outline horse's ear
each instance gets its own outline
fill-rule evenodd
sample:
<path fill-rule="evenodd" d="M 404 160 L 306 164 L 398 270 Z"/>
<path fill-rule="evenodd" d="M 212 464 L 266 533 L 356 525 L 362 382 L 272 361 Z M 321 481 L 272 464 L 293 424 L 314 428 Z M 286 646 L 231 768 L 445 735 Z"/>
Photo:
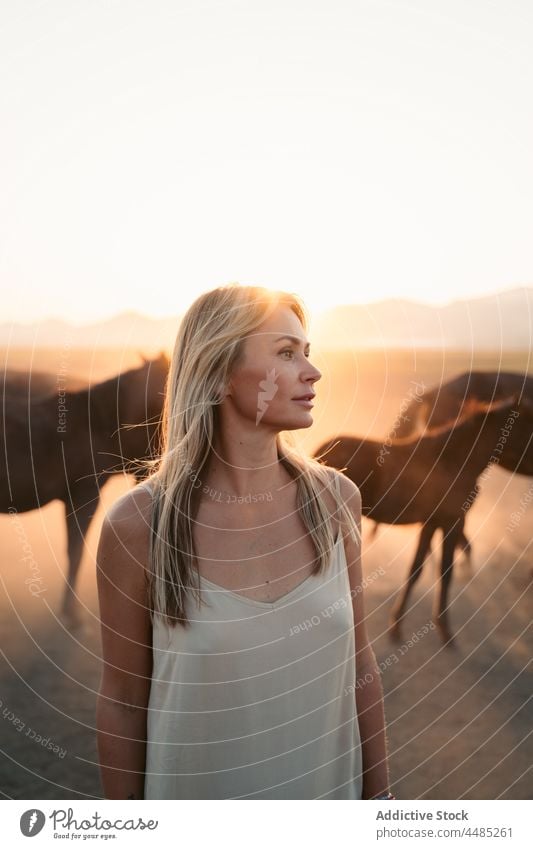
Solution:
<path fill-rule="evenodd" d="M 149 360 L 145 357 L 143 353 L 139 352 L 139 354 L 143 362 L 143 365 L 146 365 L 148 361 Z"/>

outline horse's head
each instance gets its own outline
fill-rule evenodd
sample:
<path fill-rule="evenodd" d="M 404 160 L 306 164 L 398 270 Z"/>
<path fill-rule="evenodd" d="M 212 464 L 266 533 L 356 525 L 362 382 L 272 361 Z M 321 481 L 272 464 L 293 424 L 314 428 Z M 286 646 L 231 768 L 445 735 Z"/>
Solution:
<path fill-rule="evenodd" d="M 491 411 L 497 411 L 513 413 L 515 418 L 519 418 L 516 414 L 523 416 L 526 421 L 533 422 L 533 401 L 527 396 L 519 391 L 515 391 L 509 395 L 484 405 L 486 410 Z"/>
<path fill-rule="evenodd" d="M 505 451 L 505 467 L 521 474 L 533 475 L 533 402 L 529 397 L 519 392 L 514 393 L 489 405 L 489 415 L 494 414 L 497 427 L 495 434 L 497 442 L 497 451 Z"/>
<path fill-rule="evenodd" d="M 517 392 L 512 397 L 512 401 L 515 410 L 524 415 L 528 421 L 533 422 L 533 403 L 532 399 L 524 394 L 520 397 L 521 393 Z"/>
<path fill-rule="evenodd" d="M 533 458 L 533 400 L 524 394 L 517 392 L 512 395 L 509 407 L 510 414 L 516 422 L 520 433 L 521 440 L 531 441 L 531 446 L 529 450 Z"/>

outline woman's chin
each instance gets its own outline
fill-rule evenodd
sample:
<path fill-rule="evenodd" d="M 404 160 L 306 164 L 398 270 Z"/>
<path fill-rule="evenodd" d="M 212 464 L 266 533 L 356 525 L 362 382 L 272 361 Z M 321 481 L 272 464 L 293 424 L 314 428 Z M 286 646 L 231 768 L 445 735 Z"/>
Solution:
<path fill-rule="evenodd" d="M 314 422 L 310 409 L 309 411 L 303 410 L 300 415 L 291 417 L 286 422 L 281 429 L 284 430 L 293 430 L 310 427 Z"/>
<path fill-rule="evenodd" d="M 312 415 L 312 411 L 303 408 L 296 414 L 288 414 L 283 417 L 280 415 L 272 416 L 270 420 L 267 415 L 262 419 L 262 423 L 270 428 L 274 429 L 278 432 L 296 430 L 304 428 L 308 428 L 313 425 L 314 421 Z"/>

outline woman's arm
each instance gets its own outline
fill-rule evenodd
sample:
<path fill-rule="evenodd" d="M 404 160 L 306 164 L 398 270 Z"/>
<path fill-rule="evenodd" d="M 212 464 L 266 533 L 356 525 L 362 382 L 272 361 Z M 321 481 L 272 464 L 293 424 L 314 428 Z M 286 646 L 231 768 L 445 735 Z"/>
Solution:
<path fill-rule="evenodd" d="M 103 668 L 96 710 L 97 743 L 104 797 L 111 799 L 143 799 L 146 756 L 146 722 L 152 670 L 152 636 L 147 593 L 147 556 L 150 530 L 151 494 L 139 487 L 116 501 L 104 520 L 97 551 L 97 579 L 101 623 Z"/>
<path fill-rule="evenodd" d="M 390 791 L 389 782 L 383 700 L 383 693 L 379 668 L 372 648 L 368 645 L 367 652 L 358 653 L 356 701 L 362 745 L 364 770 L 363 781 L 363 798 L 367 800 Z"/>
<path fill-rule="evenodd" d="M 360 547 L 348 536 L 344 540 L 350 583 L 354 616 L 356 656 L 355 660 L 356 682 L 355 693 L 363 759 L 363 799 L 369 799 L 389 791 L 389 782 L 383 699 L 380 671 L 373 650 L 369 641 L 366 627 L 363 592 L 362 560 Z M 341 493 L 346 504 L 352 512 L 360 531 L 362 510 L 360 489 L 348 478 L 341 474 Z"/>

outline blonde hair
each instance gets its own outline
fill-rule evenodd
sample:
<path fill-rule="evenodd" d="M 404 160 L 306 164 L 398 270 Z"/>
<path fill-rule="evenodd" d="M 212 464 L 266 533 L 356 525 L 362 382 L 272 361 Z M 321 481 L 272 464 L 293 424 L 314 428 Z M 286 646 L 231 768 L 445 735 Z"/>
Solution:
<path fill-rule="evenodd" d="M 197 600 L 201 602 L 200 583 L 192 531 L 199 504 L 198 481 L 209 457 L 218 424 L 218 405 L 233 368 L 241 359 L 245 339 L 281 304 L 289 306 L 297 316 L 306 332 L 309 324 L 304 304 L 296 294 L 231 283 L 211 290 L 198 297 L 183 316 L 176 339 L 167 380 L 163 410 L 160 457 L 146 463 L 153 473 L 150 478 L 153 495 L 152 527 L 148 576 L 150 613 L 161 615 L 172 627 L 177 622 L 186 628 L 190 623 L 186 611 L 186 598 L 195 586 Z M 332 492 L 340 516 L 345 519 L 353 538 L 360 543 L 360 532 L 352 514 L 337 493 L 331 470 L 300 449 L 291 432 L 283 431 L 277 435 L 279 461 L 297 483 L 298 509 L 315 545 L 317 559 L 313 573 L 321 572 L 326 568 L 335 542 L 326 503 L 320 494 L 324 488 Z"/>

